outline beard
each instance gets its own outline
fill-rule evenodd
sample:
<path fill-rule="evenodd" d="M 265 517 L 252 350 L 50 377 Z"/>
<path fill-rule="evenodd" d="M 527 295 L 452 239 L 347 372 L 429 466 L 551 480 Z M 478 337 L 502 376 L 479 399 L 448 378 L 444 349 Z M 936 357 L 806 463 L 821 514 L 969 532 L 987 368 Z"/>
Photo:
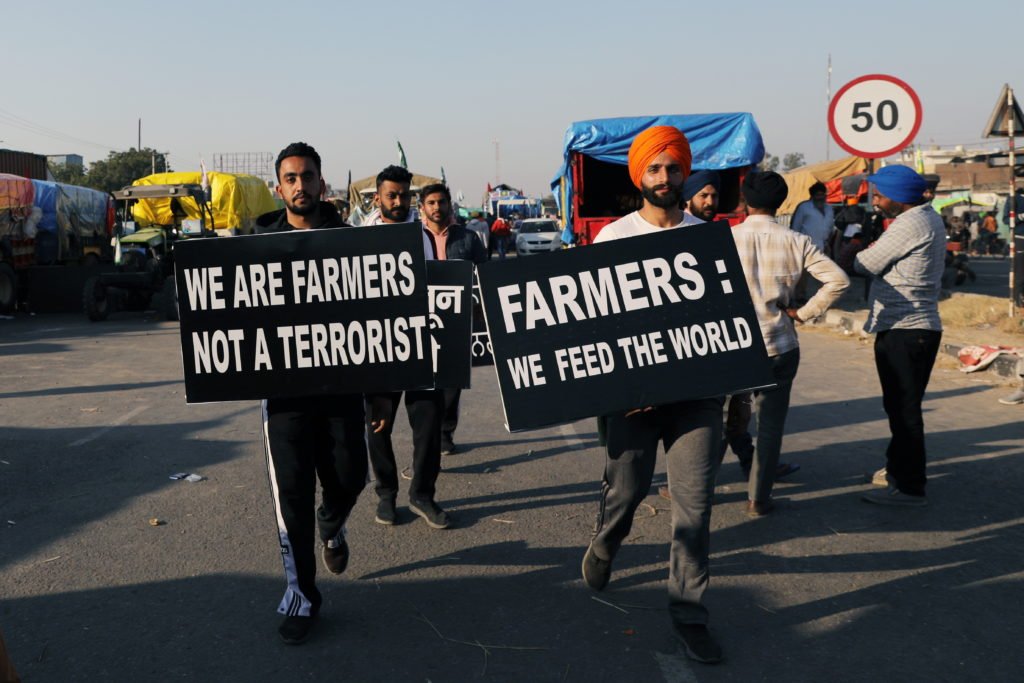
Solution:
<path fill-rule="evenodd" d="M 297 204 L 293 202 L 285 201 L 285 204 L 288 211 L 295 215 L 306 216 L 313 214 L 318 210 L 318 201 L 310 201 L 306 204 Z"/>
<path fill-rule="evenodd" d="M 662 209 L 666 209 L 679 206 L 681 202 L 682 185 L 673 186 L 668 184 L 664 184 L 651 187 L 645 186 L 640 187 L 642 195 L 646 201 L 655 206 Z M 655 193 L 656 191 L 667 189 L 670 191 L 660 196 Z"/>
<path fill-rule="evenodd" d="M 381 216 L 395 222 L 401 222 L 405 220 L 410 210 L 399 205 L 389 209 L 387 209 L 381 206 Z"/>
<path fill-rule="evenodd" d="M 695 210 L 691 211 L 693 215 L 705 221 L 711 221 L 717 213 L 716 207 L 712 206 L 708 206 L 703 209 L 699 210 Z"/>

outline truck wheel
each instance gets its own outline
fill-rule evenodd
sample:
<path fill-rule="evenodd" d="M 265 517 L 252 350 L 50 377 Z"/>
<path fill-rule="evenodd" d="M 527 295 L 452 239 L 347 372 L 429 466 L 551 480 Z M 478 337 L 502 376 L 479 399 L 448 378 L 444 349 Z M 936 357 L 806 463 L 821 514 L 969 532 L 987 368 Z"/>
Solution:
<path fill-rule="evenodd" d="M 106 286 L 101 283 L 99 277 L 93 276 L 86 281 L 83 292 L 83 307 L 86 314 L 91 321 L 100 321 L 104 320 L 108 317 L 111 307 L 111 301 Z"/>
<path fill-rule="evenodd" d="M 15 308 L 17 300 L 17 278 L 16 273 L 12 266 L 6 262 L 0 262 L 0 314 L 4 315 L 8 315 L 12 314 Z"/>
<path fill-rule="evenodd" d="M 178 305 L 175 280 L 174 276 L 168 276 L 165 280 L 161 292 L 161 305 L 163 313 L 167 320 L 171 321 L 175 321 L 179 320 L 178 309 Z"/>

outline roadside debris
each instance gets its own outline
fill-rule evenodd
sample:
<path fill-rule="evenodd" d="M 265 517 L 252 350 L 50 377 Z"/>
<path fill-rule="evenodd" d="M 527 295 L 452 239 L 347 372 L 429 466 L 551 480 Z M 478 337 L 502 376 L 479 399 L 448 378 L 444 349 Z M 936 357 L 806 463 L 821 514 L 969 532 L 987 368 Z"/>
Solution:
<path fill-rule="evenodd" d="M 205 480 L 204 476 L 197 474 L 190 473 L 184 472 L 181 472 L 170 475 L 169 479 L 174 480 L 185 480 L 193 483 Z"/>

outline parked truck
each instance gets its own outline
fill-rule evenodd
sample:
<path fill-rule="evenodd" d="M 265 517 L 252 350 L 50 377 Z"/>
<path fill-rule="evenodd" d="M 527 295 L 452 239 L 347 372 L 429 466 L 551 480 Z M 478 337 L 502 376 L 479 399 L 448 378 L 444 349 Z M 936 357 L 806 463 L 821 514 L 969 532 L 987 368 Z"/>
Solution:
<path fill-rule="evenodd" d="M 564 136 L 563 163 L 551 184 L 559 206 L 564 243 L 579 245 L 590 244 L 604 226 L 641 207 L 643 198 L 630 179 L 627 167 L 628 150 L 636 135 L 650 126 L 669 125 L 678 128 L 687 136 L 693 155 L 692 170 L 717 170 L 722 176 L 719 211 L 721 217 L 739 220 L 736 210 L 740 202 L 740 185 L 746 172 L 762 160 L 764 153 L 763 137 L 750 113 L 722 113 L 716 114 L 669 115 L 588 120 L 571 123 Z"/>
<path fill-rule="evenodd" d="M 63 281 L 78 275 L 56 266 L 75 265 L 94 265 L 103 260 L 111 261 L 112 251 L 110 244 L 113 222 L 113 201 L 109 194 L 88 188 L 0 173 L 0 313 L 9 314 L 19 302 L 28 303 L 30 290 L 59 289 Z"/>

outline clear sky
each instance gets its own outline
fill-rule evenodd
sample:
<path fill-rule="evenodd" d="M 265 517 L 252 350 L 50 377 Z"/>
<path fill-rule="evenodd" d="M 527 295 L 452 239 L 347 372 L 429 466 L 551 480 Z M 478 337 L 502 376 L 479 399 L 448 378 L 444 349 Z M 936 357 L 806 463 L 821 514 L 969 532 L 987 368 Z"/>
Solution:
<path fill-rule="evenodd" d="M 770 153 L 802 152 L 810 163 L 826 158 L 826 64 L 832 54 L 832 91 L 863 73 L 888 73 L 909 82 L 923 100 L 924 116 L 918 144 L 977 143 L 1003 83 L 1008 82 L 1024 97 L 1024 44 L 999 35 L 1000 27 L 1024 25 L 1021 0 L 927 3 L 866 0 L 856 3 L 788 2 L 557 1 L 486 2 L 482 0 L 322 2 L 192 2 L 52 0 L 46 3 L 4 2 L 4 93 L 0 100 L 0 146 L 44 154 L 79 153 L 89 162 L 137 144 L 137 119 L 142 118 L 142 145 L 168 151 L 175 170 L 197 169 L 199 158 L 222 152 L 276 152 L 293 140 L 309 141 L 321 152 L 326 180 L 343 187 L 349 170 L 358 180 L 397 160 L 396 139 L 401 140 L 412 171 L 438 176 L 443 165 L 451 186 L 473 204 L 496 175 L 494 140 L 500 142 L 500 180 L 542 194 L 560 164 L 563 132 L 570 121 L 613 116 L 740 111 L 753 112 Z M 843 153 L 831 142 L 832 159 Z"/>

